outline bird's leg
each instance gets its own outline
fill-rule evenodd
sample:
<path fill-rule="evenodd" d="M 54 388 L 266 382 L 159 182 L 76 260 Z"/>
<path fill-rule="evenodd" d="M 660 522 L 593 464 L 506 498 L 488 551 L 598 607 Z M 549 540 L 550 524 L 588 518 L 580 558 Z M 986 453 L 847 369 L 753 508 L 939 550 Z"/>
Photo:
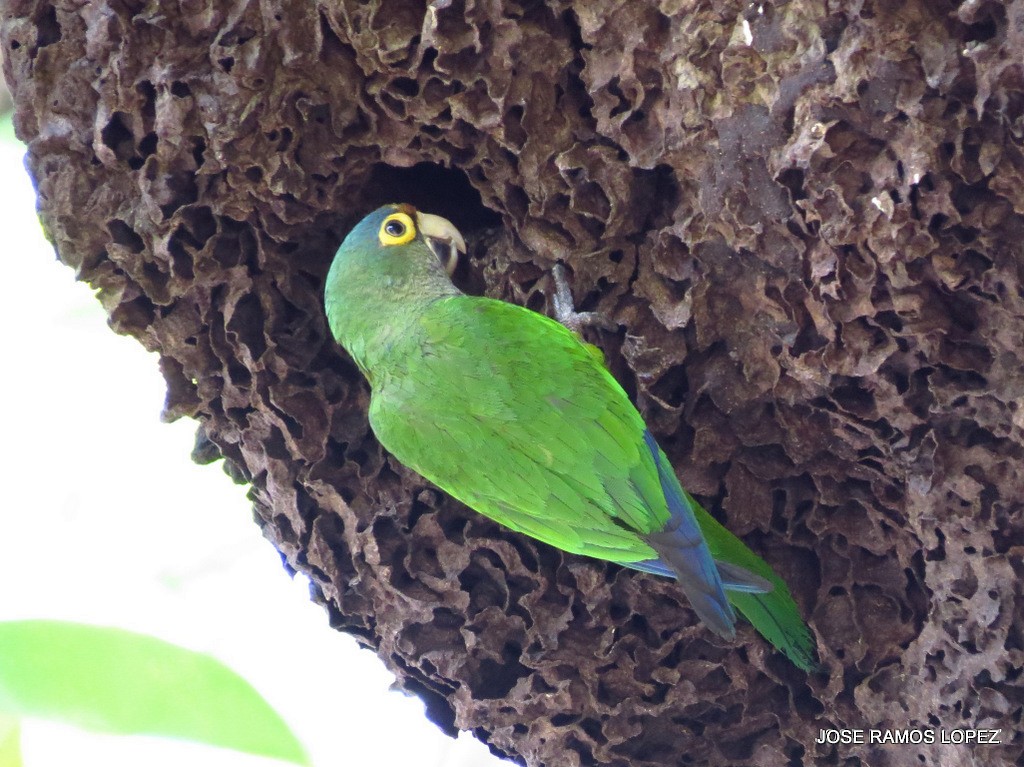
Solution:
<path fill-rule="evenodd" d="M 566 276 L 564 265 L 560 262 L 556 262 L 551 270 L 554 287 L 554 293 L 552 297 L 555 318 L 562 324 L 571 330 L 578 336 L 582 336 L 583 327 L 594 326 L 613 331 L 617 329 L 617 325 L 601 312 L 576 312 Z"/>

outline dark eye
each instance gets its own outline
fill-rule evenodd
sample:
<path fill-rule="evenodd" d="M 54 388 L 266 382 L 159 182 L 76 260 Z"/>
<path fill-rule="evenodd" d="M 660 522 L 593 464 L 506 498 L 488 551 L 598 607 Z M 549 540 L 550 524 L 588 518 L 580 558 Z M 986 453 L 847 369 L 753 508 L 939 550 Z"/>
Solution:
<path fill-rule="evenodd" d="M 393 219 L 385 223 L 384 230 L 389 236 L 396 238 L 402 237 L 406 232 L 406 225 L 401 221 L 397 219 Z"/>

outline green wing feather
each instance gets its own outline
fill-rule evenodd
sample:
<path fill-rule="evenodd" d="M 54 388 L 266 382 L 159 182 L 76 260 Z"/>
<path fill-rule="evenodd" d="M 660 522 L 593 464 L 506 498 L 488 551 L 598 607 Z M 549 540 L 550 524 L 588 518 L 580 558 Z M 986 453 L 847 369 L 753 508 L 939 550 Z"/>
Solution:
<path fill-rule="evenodd" d="M 482 298 L 457 296 L 437 300 L 420 318 L 418 331 L 407 336 L 414 349 L 393 349 L 391 372 L 376 379 L 370 410 L 371 425 L 383 445 L 401 461 L 471 507 L 502 524 L 568 551 L 624 563 L 656 558 L 658 554 L 637 536 L 662 529 L 669 516 L 653 459 L 643 444 L 644 422 L 609 373 L 572 333 L 556 322 L 518 306 Z"/>

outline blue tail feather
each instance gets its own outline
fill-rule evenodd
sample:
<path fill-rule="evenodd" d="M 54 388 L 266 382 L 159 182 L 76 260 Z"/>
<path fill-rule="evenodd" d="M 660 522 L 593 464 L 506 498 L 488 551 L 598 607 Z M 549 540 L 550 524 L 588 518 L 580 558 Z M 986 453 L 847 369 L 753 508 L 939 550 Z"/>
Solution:
<path fill-rule="evenodd" d="M 770 592 L 773 588 L 773 584 L 766 579 L 752 573 L 744 568 L 719 560 L 715 560 L 723 586 L 726 591 L 733 591 L 753 594 Z M 660 558 L 624 564 L 629 568 L 656 575 L 675 579 L 678 575 Z"/>
<path fill-rule="evenodd" d="M 734 637 L 736 616 L 724 590 L 753 594 L 766 593 L 773 590 L 772 582 L 737 564 L 714 560 L 696 518 L 693 502 L 682 489 L 675 475 L 649 430 L 645 430 L 644 440 L 654 459 L 665 498 L 671 516 L 662 531 L 647 536 L 646 541 L 660 554 L 659 558 L 628 564 L 632 568 L 658 575 L 677 578 L 695 610 L 708 627 L 726 637 Z"/>
<path fill-rule="evenodd" d="M 701 619 L 712 630 L 728 638 L 734 637 L 736 616 L 725 594 L 722 578 L 701 532 L 694 513 L 674 474 L 666 464 L 659 447 L 648 429 L 644 431 L 644 440 L 654 459 L 670 515 L 669 520 L 662 531 L 649 535 L 644 539 L 660 554 L 659 562 L 638 568 L 656 572 L 653 568 L 664 563 L 679 580 L 681 587 Z"/>

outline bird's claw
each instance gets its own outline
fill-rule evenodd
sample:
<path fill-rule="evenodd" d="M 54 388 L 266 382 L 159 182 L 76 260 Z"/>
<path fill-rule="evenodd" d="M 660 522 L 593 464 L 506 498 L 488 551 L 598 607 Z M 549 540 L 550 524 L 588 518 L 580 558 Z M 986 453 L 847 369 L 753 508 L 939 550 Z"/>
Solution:
<path fill-rule="evenodd" d="M 554 285 L 554 292 L 552 298 L 556 320 L 580 336 L 584 327 L 598 327 L 611 331 L 617 330 L 617 325 L 605 315 L 599 312 L 576 312 L 564 265 L 560 262 L 556 262 L 552 269 L 552 277 Z"/>

